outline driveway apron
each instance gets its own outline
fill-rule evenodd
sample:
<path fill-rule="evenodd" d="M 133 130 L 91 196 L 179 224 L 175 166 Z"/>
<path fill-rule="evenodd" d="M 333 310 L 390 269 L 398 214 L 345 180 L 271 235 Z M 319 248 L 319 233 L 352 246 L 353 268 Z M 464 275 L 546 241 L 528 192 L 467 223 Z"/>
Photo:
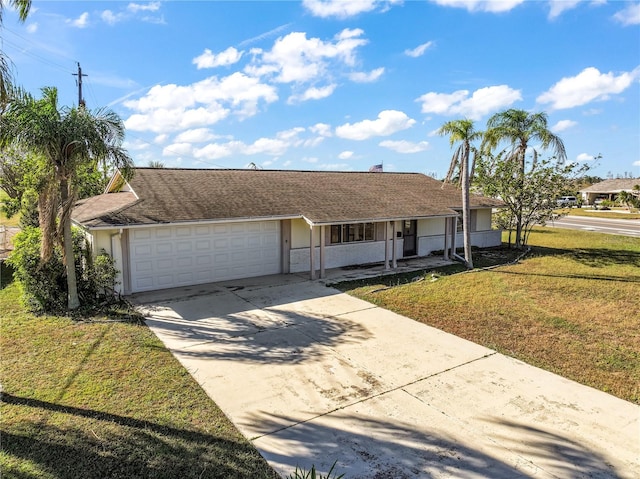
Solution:
<path fill-rule="evenodd" d="M 139 295 L 137 299 L 151 329 L 240 430 L 279 473 L 286 477 L 298 467 L 326 472 L 336 460 L 336 470 L 347 478 L 525 478 L 637 478 L 640 470 L 640 407 L 612 396 L 526 364 L 311 281 L 289 276 L 276 276 Z"/>

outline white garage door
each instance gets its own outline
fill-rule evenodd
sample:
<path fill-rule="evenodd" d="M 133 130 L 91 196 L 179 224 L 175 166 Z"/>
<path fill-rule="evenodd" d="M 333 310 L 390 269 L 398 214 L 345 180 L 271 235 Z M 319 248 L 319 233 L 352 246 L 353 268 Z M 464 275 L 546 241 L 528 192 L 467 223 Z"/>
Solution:
<path fill-rule="evenodd" d="M 280 251 L 280 221 L 261 221 L 204 225 L 142 228 L 130 230 L 130 252 L 131 286 L 132 292 L 144 291 L 272 274 L 281 272 Z"/>

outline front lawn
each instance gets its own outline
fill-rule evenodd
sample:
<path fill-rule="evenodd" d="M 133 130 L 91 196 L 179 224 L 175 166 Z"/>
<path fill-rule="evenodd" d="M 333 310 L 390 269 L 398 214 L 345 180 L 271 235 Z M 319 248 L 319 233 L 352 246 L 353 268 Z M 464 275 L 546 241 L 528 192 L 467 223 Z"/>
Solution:
<path fill-rule="evenodd" d="M 388 288 L 382 281 L 366 284 L 343 284 L 342 289 L 373 303 L 577 381 L 610 393 L 626 400 L 640 404 L 640 239 L 628 237 L 560 229 L 537 228 L 531 235 L 532 254 L 513 265 L 469 273 L 438 276 L 427 275 L 427 280 Z"/>
<path fill-rule="evenodd" d="M 566 214 L 573 216 L 592 217 L 613 219 L 640 220 L 640 213 L 636 210 L 630 211 L 625 208 L 615 208 L 607 210 L 595 210 L 591 208 L 566 208 L 558 210 L 559 213 Z"/>
<path fill-rule="evenodd" d="M 249 442 L 245 440 L 213 402 L 145 325 L 114 322 L 102 317 L 93 322 L 77 322 L 61 317 L 38 317 L 25 313 L 19 303 L 17 285 L 11 284 L 0 291 L 0 371 L 2 383 L 0 471 L 3 479 L 16 478 L 272 478 L 278 477 Z"/>

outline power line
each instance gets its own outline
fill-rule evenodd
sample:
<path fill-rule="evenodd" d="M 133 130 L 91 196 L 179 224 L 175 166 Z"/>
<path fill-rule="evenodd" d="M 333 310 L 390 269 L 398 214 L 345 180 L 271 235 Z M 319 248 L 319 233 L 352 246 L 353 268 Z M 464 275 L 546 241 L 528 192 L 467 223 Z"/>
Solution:
<path fill-rule="evenodd" d="M 39 55 L 5 38 L 4 37 L 3 42 L 15 48 L 20 51 L 23 55 L 29 56 L 39 61 L 65 73 L 70 73 L 71 70 L 61 65 L 51 61 L 46 58 Z"/>

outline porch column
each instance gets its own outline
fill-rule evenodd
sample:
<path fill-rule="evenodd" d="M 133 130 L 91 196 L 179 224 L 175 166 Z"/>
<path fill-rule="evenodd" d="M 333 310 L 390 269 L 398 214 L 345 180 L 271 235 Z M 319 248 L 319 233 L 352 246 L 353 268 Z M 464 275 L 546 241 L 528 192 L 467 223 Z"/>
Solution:
<path fill-rule="evenodd" d="M 315 263 L 315 258 L 314 235 L 314 228 L 311 224 L 310 229 L 310 277 L 311 281 L 316 279 Z"/>
<path fill-rule="evenodd" d="M 444 236 L 444 259 L 447 260 L 449 259 L 449 228 L 450 218 L 446 217 L 445 219 Z"/>
<path fill-rule="evenodd" d="M 385 271 L 388 271 L 390 269 L 389 264 L 389 226 L 388 222 L 383 223 L 385 227 L 384 234 L 384 249 L 385 247 L 384 254 L 385 252 L 384 267 Z"/>
<path fill-rule="evenodd" d="M 457 224 L 457 220 L 458 220 L 457 216 L 451 219 L 451 258 L 454 258 L 456 253 L 456 246 Z"/>
<path fill-rule="evenodd" d="M 396 247 L 396 222 L 392 220 L 392 268 L 395 269 L 397 268 Z"/>
<path fill-rule="evenodd" d="M 325 276 L 325 227 L 323 224 L 320 228 L 320 277 L 322 280 Z"/>

